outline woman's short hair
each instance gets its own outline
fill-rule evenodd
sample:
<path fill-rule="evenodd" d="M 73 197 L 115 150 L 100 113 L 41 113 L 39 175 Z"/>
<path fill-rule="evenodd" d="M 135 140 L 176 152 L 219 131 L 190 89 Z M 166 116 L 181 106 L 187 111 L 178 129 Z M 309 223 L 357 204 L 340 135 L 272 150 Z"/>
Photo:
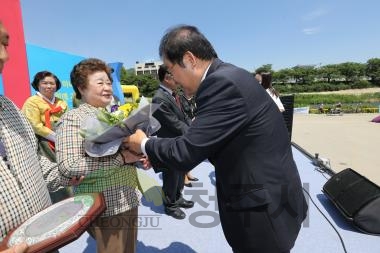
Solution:
<path fill-rule="evenodd" d="M 31 84 L 31 85 L 34 89 L 34 90 L 38 91 L 40 89 L 38 89 L 40 81 L 44 79 L 46 77 L 52 77 L 55 79 L 56 87 L 56 91 L 58 91 L 61 87 L 61 83 L 57 76 L 50 72 L 45 70 L 46 71 L 41 71 L 35 74 L 34 78 Z"/>
<path fill-rule="evenodd" d="M 103 61 L 99 59 L 93 58 L 89 58 L 81 61 L 73 67 L 70 76 L 71 83 L 75 92 L 75 95 L 77 99 L 81 99 L 82 97 L 79 91 L 79 88 L 86 88 L 88 84 L 88 76 L 94 73 L 99 71 L 103 71 L 107 73 L 108 76 L 112 83 L 112 79 L 111 74 L 113 70 Z"/>

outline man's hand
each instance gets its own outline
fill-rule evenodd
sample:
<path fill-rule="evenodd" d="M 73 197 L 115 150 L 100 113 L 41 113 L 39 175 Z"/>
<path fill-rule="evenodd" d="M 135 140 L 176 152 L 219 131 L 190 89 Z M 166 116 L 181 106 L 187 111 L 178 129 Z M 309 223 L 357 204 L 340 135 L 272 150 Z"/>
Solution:
<path fill-rule="evenodd" d="M 138 129 L 135 133 L 124 139 L 124 145 L 130 150 L 138 154 L 141 154 L 142 152 L 141 147 L 141 143 L 143 139 L 147 137 L 143 131 Z"/>

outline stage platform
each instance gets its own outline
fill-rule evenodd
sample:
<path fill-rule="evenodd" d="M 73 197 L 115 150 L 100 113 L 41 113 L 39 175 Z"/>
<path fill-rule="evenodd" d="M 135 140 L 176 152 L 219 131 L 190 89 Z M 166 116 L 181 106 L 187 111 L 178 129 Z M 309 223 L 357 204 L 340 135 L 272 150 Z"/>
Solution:
<path fill-rule="evenodd" d="M 185 199 L 191 199 L 196 202 L 194 208 L 184 210 L 187 216 L 184 220 L 177 220 L 164 214 L 163 206 L 157 206 L 143 198 L 142 204 L 139 208 L 140 222 L 139 227 L 137 253 L 156 253 L 160 252 L 173 253 L 206 253 L 210 252 L 231 253 L 232 251 L 225 239 L 220 225 L 215 196 L 215 179 L 213 166 L 209 162 L 205 161 L 192 170 L 192 174 L 201 180 L 191 188 L 185 187 L 184 193 Z M 380 253 L 380 237 L 364 234 L 355 229 L 337 210 L 334 206 L 321 191 L 324 184 L 329 178 L 328 174 L 322 172 L 315 167 L 309 157 L 293 146 L 293 155 L 298 167 L 304 187 L 305 195 L 309 204 L 309 213 L 303 225 L 295 245 L 291 252 L 296 253 L 344 252 L 355 253 Z M 91 253 L 96 252 L 95 242 L 86 232 L 77 240 L 60 249 L 60 253 L 67 253 L 80 252 Z M 161 184 L 160 174 L 155 174 L 152 169 L 146 173 Z"/>

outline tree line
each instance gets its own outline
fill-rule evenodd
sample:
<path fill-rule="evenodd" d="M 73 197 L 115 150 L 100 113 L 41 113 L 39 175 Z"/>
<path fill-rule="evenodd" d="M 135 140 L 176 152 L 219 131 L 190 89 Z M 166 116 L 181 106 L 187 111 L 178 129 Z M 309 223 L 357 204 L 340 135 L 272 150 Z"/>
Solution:
<path fill-rule="evenodd" d="M 331 91 L 356 88 L 356 89 L 380 86 L 380 58 L 371 58 L 365 63 L 347 62 L 336 64 L 330 64 L 322 66 L 314 65 L 298 65 L 291 68 L 287 68 L 276 71 L 272 70 L 272 64 L 267 64 L 263 65 L 255 70 L 255 72 L 272 72 L 273 85 L 281 92 L 289 93 L 306 92 Z"/>
<path fill-rule="evenodd" d="M 347 62 L 336 64 L 330 64 L 321 66 L 317 65 L 298 65 L 291 68 L 287 68 L 276 71 L 272 70 L 272 64 L 265 64 L 255 70 L 252 74 L 259 72 L 272 72 L 273 84 L 279 92 L 284 93 L 314 92 L 323 91 L 328 91 L 357 88 L 364 88 L 380 86 L 380 58 L 371 58 L 365 63 Z M 141 94 L 147 97 L 152 97 L 160 82 L 155 77 L 149 74 L 143 75 L 135 75 L 134 69 L 126 69 L 123 67 L 121 71 L 121 85 L 137 85 Z"/>

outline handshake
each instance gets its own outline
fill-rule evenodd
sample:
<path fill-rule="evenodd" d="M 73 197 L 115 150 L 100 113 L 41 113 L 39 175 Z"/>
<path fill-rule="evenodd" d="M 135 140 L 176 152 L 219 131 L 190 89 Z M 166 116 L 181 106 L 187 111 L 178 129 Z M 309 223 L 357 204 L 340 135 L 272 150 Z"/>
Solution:
<path fill-rule="evenodd" d="M 132 163 L 137 162 L 141 164 L 143 169 L 149 169 L 152 167 L 149 160 L 147 156 L 143 154 L 142 148 L 141 146 L 142 142 L 147 140 L 148 138 L 146 134 L 141 130 L 137 129 L 135 133 L 123 139 L 123 140 L 122 144 L 120 148 L 120 152 L 123 157 L 124 161 L 124 163 Z"/>

